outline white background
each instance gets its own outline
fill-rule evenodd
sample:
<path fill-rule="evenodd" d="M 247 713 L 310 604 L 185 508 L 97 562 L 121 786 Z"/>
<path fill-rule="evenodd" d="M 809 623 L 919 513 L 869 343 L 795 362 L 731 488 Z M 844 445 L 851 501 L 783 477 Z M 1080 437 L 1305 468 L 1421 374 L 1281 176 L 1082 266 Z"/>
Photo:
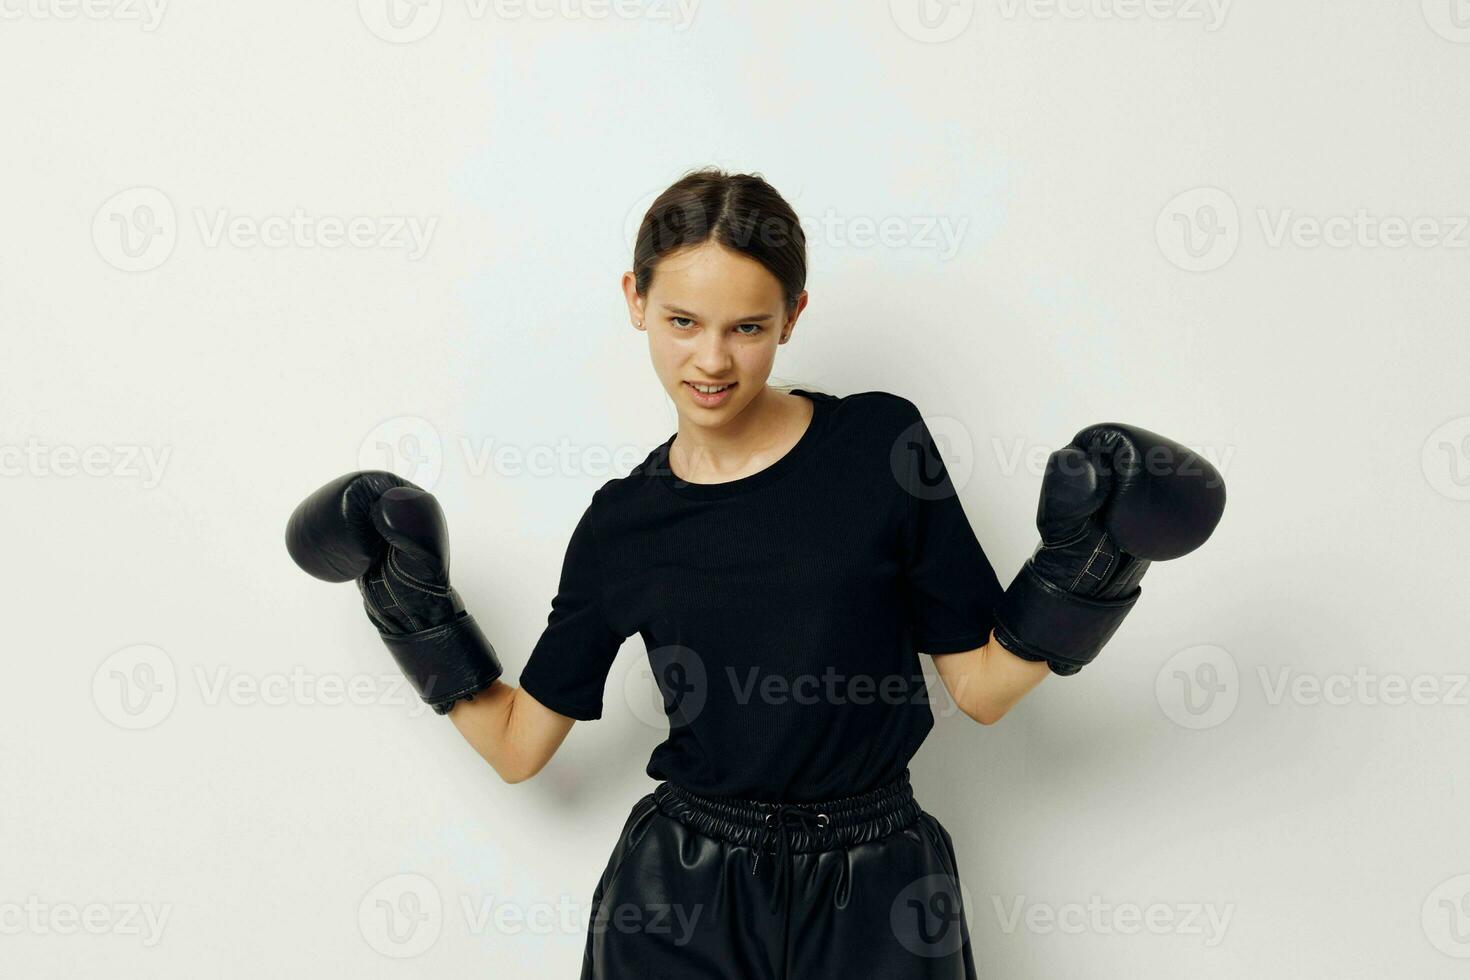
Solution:
<path fill-rule="evenodd" d="M 1199 553 L 1149 572 L 1141 604 L 1095 665 L 1073 679 L 1051 678 L 992 729 L 947 710 L 913 765 L 917 796 L 954 834 L 982 975 L 999 978 L 1463 977 L 1470 954 L 1465 596 L 1470 518 L 1470 230 L 1470 7 L 1462 0 L 1206 5 L 1202 0 L 907 3 L 528 5 L 338 3 L 1 0 L 0 452 L 7 624 L 0 701 L 0 970 L 10 976 L 259 977 L 575 976 L 589 898 L 659 740 L 636 636 L 615 663 L 602 721 L 576 725 L 556 758 L 529 783 L 504 785 L 444 720 L 421 710 L 370 629 L 353 588 L 309 580 L 286 557 L 281 531 L 297 500 L 340 471 L 385 464 L 435 489 L 451 518 L 457 585 L 516 677 L 545 621 L 567 537 L 594 489 L 668 436 L 677 423 L 617 292 L 638 219 L 656 192 L 703 163 L 763 173 L 798 209 L 810 238 L 812 299 L 776 375 L 839 394 L 878 388 L 913 398 L 936 430 L 978 536 L 1006 581 L 1033 547 L 1040 460 L 1088 422 L 1129 420 L 1201 448 L 1225 471 L 1231 499 L 1218 533 Z M 331 247 L 320 235 L 355 219 L 360 241 Z M 1164 925 L 1127 931 L 1134 912 Z M 417 223 L 423 249 L 395 229 Z"/>

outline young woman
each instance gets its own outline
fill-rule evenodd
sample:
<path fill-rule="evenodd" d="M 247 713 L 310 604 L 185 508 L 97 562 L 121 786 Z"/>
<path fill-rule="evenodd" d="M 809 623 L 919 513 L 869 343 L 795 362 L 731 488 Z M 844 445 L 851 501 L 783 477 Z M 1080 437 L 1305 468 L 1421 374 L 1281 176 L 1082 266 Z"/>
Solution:
<path fill-rule="evenodd" d="M 1050 460 L 1038 516 L 1044 543 L 1005 591 L 975 537 L 918 408 L 905 397 L 876 390 L 842 396 L 767 385 L 778 347 L 790 339 L 807 301 L 805 239 L 790 206 L 760 177 L 699 170 L 667 189 L 644 218 L 624 288 L 631 324 L 646 335 L 656 375 L 678 410 L 678 430 L 629 473 L 600 486 L 572 533 L 547 625 L 514 687 L 500 681 L 500 662 L 449 583 L 447 532 L 434 498 L 387 472 L 352 473 L 321 488 L 295 511 L 287 544 L 300 565 L 321 578 L 358 581 L 370 617 L 415 687 L 509 783 L 525 780 L 545 766 L 576 720 L 599 719 L 609 667 L 626 637 L 641 635 L 669 717 L 668 738 L 653 751 L 646 772 L 660 783 L 634 805 L 595 890 L 583 980 L 644 977 L 708 980 L 844 977 L 973 979 L 975 974 L 950 834 L 913 796 L 907 765 L 934 724 L 919 656 L 928 655 L 957 707 L 981 724 L 993 724 L 1049 673 L 1071 674 L 1091 660 L 1139 596 L 1138 580 L 1151 559 L 1176 557 L 1205 540 L 1224 506 L 1219 475 L 1179 445 L 1132 426 L 1092 426 Z M 1139 465 L 1159 453 L 1194 467 Z"/>

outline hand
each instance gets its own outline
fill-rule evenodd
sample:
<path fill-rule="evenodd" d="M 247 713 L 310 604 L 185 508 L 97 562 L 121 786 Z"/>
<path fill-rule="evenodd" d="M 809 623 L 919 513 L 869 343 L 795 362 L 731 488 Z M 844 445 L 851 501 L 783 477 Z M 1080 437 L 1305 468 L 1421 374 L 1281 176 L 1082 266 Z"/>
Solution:
<path fill-rule="evenodd" d="M 1071 444 L 1050 454 L 1043 482 L 1036 521 L 1042 540 L 998 603 L 995 638 L 1022 659 L 1047 662 L 1055 674 L 1072 675 L 1094 659 L 1142 594 L 1139 581 L 1152 562 L 1180 557 L 1207 541 L 1224 511 L 1224 480 L 1212 465 L 1182 445 L 1139 427 L 1102 423 L 1080 431 Z"/>
<path fill-rule="evenodd" d="M 356 579 L 367 614 L 397 662 L 425 702 L 443 715 L 454 703 L 490 686 L 503 673 L 496 654 L 449 582 L 449 542 L 444 514 L 433 496 L 396 475 L 381 471 L 365 471 L 344 475 L 318 489 L 298 506 L 287 523 L 286 544 L 292 557 L 307 573 L 333 583 Z"/>

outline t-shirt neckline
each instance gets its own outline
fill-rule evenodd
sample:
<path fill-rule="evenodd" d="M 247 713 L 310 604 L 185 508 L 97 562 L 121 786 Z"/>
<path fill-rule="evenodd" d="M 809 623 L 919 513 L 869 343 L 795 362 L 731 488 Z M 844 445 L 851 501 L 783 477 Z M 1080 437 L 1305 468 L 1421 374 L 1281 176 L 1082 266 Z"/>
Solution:
<path fill-rule="evenodd" d="M 773 463 L 757 472 L 734 480 L 717 483 L 694 483 L 685 481 L 673 474 L 669 461 L 669 450 L 678 433 L 670 436 L 656 451 L 654 461 L 654 478 L 672 492 L 687 498 L 700 499 L 728 498 L 770 484 L 791 470 L 808 452 L 818 438 L 825 423 L 826 411 L 832 396 L 799 388 L 791 388 L 790 393 L 806 397 L 813 402 L 813 414 L 797 443 Z"/>

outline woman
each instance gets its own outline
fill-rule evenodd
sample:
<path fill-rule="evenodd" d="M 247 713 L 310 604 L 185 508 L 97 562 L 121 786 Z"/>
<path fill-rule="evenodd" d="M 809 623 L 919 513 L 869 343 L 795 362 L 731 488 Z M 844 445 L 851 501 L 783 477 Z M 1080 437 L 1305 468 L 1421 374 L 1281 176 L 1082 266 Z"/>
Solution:
<path fill-rule="evenodd" d="M 293 514 L 287 542 L 299 564 L 324 579 L 358 579 L 368 612 L 415 687 L 509 783 L 530 778 L 548 762 L 575 721 L 600 718 L 605 678 L 624 639 L 640 633 L 663 697 L 670 730 L 646 766 L 659 785 L 634 805 L 594 894 L 582 977 L 758 980 L 790 977 L 975 978 L 950 834 L 915 801 L 906 766 L 934 724 L 918 654 L 930 655 L 949 694 L 969 718 L 991 725 L 1049 673 L 1071 674 L 1091 659 L 1136 600 L 1147 559 L 1179 555 L 1207 537 L 1224 497 L 1177 472 L 1148 474 L 1126 464 L 1147 450 L 1188 451 L 1141 429 L 1097 425 L 1051 459 L 1039 519 L 1045 544 L 1004 591 L 973 532 L 916 405 L 877 390 L 843 396 L 767 385 L 778 347 L 788 341 L 807 302 L 805 239 L 790 206 L 761 178 L 706 170 L 687 175 L 656 200 L 643 220 L 624 290 L 632 325 L 647 335 L 655 372 L 679 412 L 678 430 L 627 475 L 600 486 L 571 535 L 548 622 L 514 687 L 500 681 L 500 662 L 449 584 L 447 530 L 433 498 L 389 473 L 353 473 L 320 489 Z M 1143 482 L 1183 490 L 1140 493 Z"/>

